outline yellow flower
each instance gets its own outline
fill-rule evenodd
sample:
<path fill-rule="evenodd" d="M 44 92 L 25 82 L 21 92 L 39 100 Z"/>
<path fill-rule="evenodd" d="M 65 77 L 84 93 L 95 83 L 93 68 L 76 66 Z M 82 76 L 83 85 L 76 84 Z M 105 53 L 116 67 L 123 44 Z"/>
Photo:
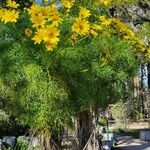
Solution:
<path fill-rule="evenodd" d="M 147 50 L 147 51 L 149 54 L 150 56 L 150 46 Z"/>
<path fill-rule="evenodd" d="M 18 12 L 14 10 L 6 10 L 3 12 L 2 19 L 1 17 L 2 21 L 4 21 L 5 23 L 12 22 L 16 22 L 19 17 L 19 12 Z"/>
<path fill-rule="evenodd" d="M 72 7 L 75 1 L 76 0 L 61 0 L 62 3 L 64 7 L 68 8 L 69 9 Z"/>
<path fill-rule="evenodd" d="M 90 29 L 90 25 L 89 22 L 84 19 L 80 18 L 76 18 L 75 22 L 72 27 L 72 31 L 78 34 L 83 35 L 87 35 L 88 34 Z"/>
<path fill-rule="evenodd" d="M 5 6 L 12 8 L 18 8 L 19 6 L 20 5 L 15 2 L 16 1 L 11 0 L 7 0 L 7 5 Z"/>
<path fill-rule="evenodd" d="M 47 51 L 53 51 L 53 50 L 57 45 L 57 43 L 52 41 L 50 41 L 46 43 L 46 47 Z"/>
<path fill-rule="evenodd" d="M 0 19 L 1 19 L 4 13 L 3 9 L 0 8 Z"/>
<path fill-rule="evenodd" d="M 40 10 L 39 8 L 39 13 L 43 14 L 41 15 L 44 16 L 46 18 L 48 18 L 50 13 L 50 7 L 48 6 L 42 7 L 42 5 Z"/>
<path fill-rule="evenodd" d="M 33 15 L 30 19 L 33 25 L 33 27 L 37 27 L 42 26 L 43 27 L 45 25 L 46 21 L 45 17 L 40 13 L 41 14 L 38 14 L 34 16 Z"/>
<path fill-rule="evenodd" d="M 32 30 L 28 28 L 25 29 L 25 33 L 29 38 L 32 34 Z"/>
<path fill-rule="evenodd" d="M 53 13 L 55 13 L 53 14 L 58 13 L 56 6 L 57 5 L 52 4 L 54 5 L 51 5 L 49 9 L 50 13 L 51 16 Z"/>
<path fill-rule="evenodd" d="M 56 37 L 58 37 L 60 32 L 56 27 L 52 25 L 49 25 L 45 27 L 45 30 L 44 41 L 47 42 L 51 40 L 53 40 L 54 43 L 54 41 L 57 42 L 59 41 L 59 38 Z"/>
<path fill-rule="evenodd" d="M 117 29 L 119 29 L 120 32 L 126 32 L 127 29 L 128 31 L 127 25 L 119 20 L 117 19 L 115 20 L 113 20 L 116 25 Z"/>
<path fill-rule="evenodd" d="M 95 37 L 99 35 L 97 34 L 102 31 L 103 31 L 103 27 L 101 25 L 94 23 L 91 25 L 90 34 L 91 35 Z"/>
<path fill-rule="evenodd" d="M 77 41 L 78 37 L 79 36 L 75 33 L 73 33 L 71 37 L 71 38 L 73 41 Z"/>
<path fill-rule="evenodd" d="M 54 22 L 52 23 L 54 26 L 58 26 L 63 20 L 60 15 L 60 14 L 57 9 L 55 5 L 54 4 L 50 6 L 52 7 L 49 8 L 49 15 L 48 20 Z"/>
<path fill-rule="evenodd" d="M 114 19 L 108 18 L 105 16 L 100 16 L 99 18 L 102 23 L 101 24 L 101 25 L 107 26 L 111 24 L 113 20 Z"/>
<path fill-rule="evenodd" d="M 111 2 L 111 0 L 100 0 L 100 3 L 106 6 L 108 6 Z"/>
<path fill-rule="evenodd" d="M 126 35 L 124 35 L 123 38 L 127 40 L 130 40 L 130 37 Z"/>
<path fill-rule="evenodd" d="M 79 16 L 83 18 L 88 18 L 91 14 L 89 10 L 83 7 L 80 7 L 80 9 Z"/>
<path fill-rule="evenodd" d="M 129 29 L 128 31 L 127 29 L 127 31 L 131 38 L 135 37 L 136 36 L 134 32 L 133 31 Z"/>
<path fill-rule="evenodd" d="M 103 22 L 104 21 L 106 20 L 106 16 L 104 14 L 103 16 L 99 16 L 99 20 Z"/>
<path fill-rule="evenodd" d="M 98 34 L 96 31 L 92 30 L 90 30 L 90 34 L 95 37 L 99 35 Z"/>
<path fill-rule="evenodd" d="M 55 48 L 56 47 L 59 41 L 59 38 L 58 37 L 60 32 L 56 27 L 52 25 L 49 25 L 45 27 L 44 39 L 43 37 L 43 39 L 46 44 L 46 47 L 47 51 L 52 51 L 54 47 Z"/>
<path fill-rule="evenodd" d="M 104 30 L 103 29 L 103 27 L 102 26 L 97 24 L 93 24 L 92 28 L 95 30 L 100 31 Z"/>
<path fill-rule="evenodd" d="M 112 23 L 111 20 L 112 19 L 109 19 L 105 20 L 105 21 L 101 23 L 101 25 L 108 26 Z"/>
<path fill-rule="evenodd" d="M 59 16 L 61 15 L 57 13 L 58 14 L 53 13 L 55 14 L 51 15 L 51 20 L 54 22 L 52 24 L 55 26 L 57 26 L 62 23 L 63 19 Z"/>
<path fill-rule="evenodd" d="M 32 16 L 34 16 L 41 12 L 41 6 L 37 5 L 38 4 L 34 4 L 28 9 L 28 13 Z"/>
<path fill-rule="evenodd" d="M 40 44 L 43 40 L 45 35 L 45 30 L 42 28 L 38 29 L 37 30 L 35 33 L 34 37 L 32 39 L 35 43 L 36 45 L 36 43 Z"/>

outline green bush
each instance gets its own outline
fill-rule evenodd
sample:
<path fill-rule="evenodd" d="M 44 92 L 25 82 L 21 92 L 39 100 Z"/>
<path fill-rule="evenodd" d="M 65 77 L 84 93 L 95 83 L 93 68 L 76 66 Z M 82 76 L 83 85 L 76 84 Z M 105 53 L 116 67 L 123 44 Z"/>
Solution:
<path fill-rule="evenodd" d="M 107 118 L 104 117 L 102 118 L 98 121 L 98 124 L 101 126 L 107 126 L 107 122 L 108 122 Z"/>
<path fill-rule="evenodd" d="M 28 147 L 28 142 L 24 139 L 22 138 L 18 138 L 17 141 L 17 148 L 18 146 L 20 150 L 28 150 L 29 146 Z"/>

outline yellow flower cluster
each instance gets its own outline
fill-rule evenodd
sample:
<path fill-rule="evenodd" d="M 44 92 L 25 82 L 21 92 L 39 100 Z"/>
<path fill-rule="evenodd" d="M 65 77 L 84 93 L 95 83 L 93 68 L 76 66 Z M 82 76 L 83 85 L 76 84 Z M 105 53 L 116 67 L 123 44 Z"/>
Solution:
<path fill-rule="evenodd" d="M 42 42 L 46 44 L 47 51 L 51 51 L 54 50 L 52 49 L 56 47 L 59 41 L 59 37 L 58 39 L 59 33 L 60 31 L 57 29 L 58 28 L 52 25 L 48 25 L 43 28 L 38 28 L 36 32 L 35 33 L 34 37 L 32 38 L 35 43 L 36 45 L 36 43 L 40 44 Z"/>
<path fill-rule="evenodd" d="M 72 32 L 78 34 L 79 35 L 83 35 L 84 36 L 89 34 L 90 28 L 90 24 L 88 20 L 87 19 L 91 14 L 89 10 L 83 7 L 80 7 L 79 16 L 78 18 L 75 18 L 75 21 L 72 27 Z"/>
<path fill-rule="evenodd" d="M 35 43 L 40 44 L 42 41 L 46 46 L 47 51 L 52 51 L 57 45 L 59 41 L 59 37 L 58 39 L 59 34 L 60 30 L 59 32 L 58 26 L 62 23 L 63 19 L 62 20 L 61 15 L 58 11 L 55 5 L 47 6 L 40 6 L 36 4 L 35 4 L 31 6 L 32 7 L 28 9 L 28 13 L 29 13 L 31 17 L 30 18 L 33 27 L 37 29 L 36 30 L 34 37 L 32 38 Z"/>
<path fill-rule="evenodd" d="M 74 4 L 75 0 L 61 0 L 63 6 L 67 8 L 68 9 L 70 9 Z"/>
<path fill-rule="evenodd" d="M 74 40 L 75 36 L 77 40 L 77 35 L 86 36 L 94 36 L 94 37 L 98 36 L 98 34 L 105 31 L 107 27 L 111 25 L 113 20 L 112 18 L 107 18 L 106 16 L 102 16 L 98 17 L 98 21 L 93 23 L 89 22 L 88 19 L 91 15 L 92 15 L 88 9 L 84 7 L 80 7 L 79 16 L 78 18 L 75 18 L 75 21 L 72 27 L 73 37 Z M 76 37 L 75 35 L 76 33 Z"/>
<path fill-rule="evenodd" d="M 116 30 L 118 30 L 118 32 L 120 35 L 121 36 L 126 40 L 133 45 L 138 49 L 140 49 L 140 51 L 145 51 L 146 48 L 144 43 L 142 39 L 135 34 L 133 30 L 129 28 L 126 24 L 117 19 L 113 19 L 113 22 L 115 26 Z"/>
<path fill-rule="evenodd" d="M 72 34 L 71 38 L 74 42 L 75 41 L 79 38 L 77 37 L 86 36 L 91 36 L 95 37 L 99 35 L 100 34 L 105 34 L 110 35 L 115 33 L 112 32 L 115 32 L 121 37 L 125 40 L 131 43 L 140 49 L 144 51 L 143 46 L 144 48 L 144 44 L 142 40 L 136 36 L 134 32 L 125 24 L 117 19 L 113 18 L 108 18 L 108 17 L 104 15 L 102 16 L 98 16 L 94 15 L 94 18 L 98 17 L 97 18 L 95 22 L 91 22 L 90 20 L 92 20 L 92 15 L 90 11 L 85 7 L 79 7 L 79 13 L 77 17 L 70 16 L 70 17 L 75 19 L 74 20 L 72 27 L 71 26 Z M 44 43 L 48 51 L 52 51 L 57 45 L 59 41 L 59 36 L 60 32 L 59 27 L 63 21 L 62 15 L 63 16 L 67 17 L 66 16 L 60 13 L 58 8 L 53 4 L 48 5 L 48 0 L 44 1 L 47 5 L 46 6 L 40 5 L 34 3 L 30 8 L 24 10 L 30 15 L 30 20 L 34 29 L 34 30 L 27 28 L 24 31 L 27 36 L 27 37 L 31 37 L 35 44 L 37 44 Z M 15 1 L 11 0 L 7 0 L 7 4 L 5 5 L 10 9 L 4 9 L 0 8 L 0 20 L 1 20 L 5 23 L 12 22 L 16 22 L 19 17 L 19 11 L 16 10 L 19 6 Z M 67 8 L 67 12 L 69 11 L 70 12 L 75 3 L 75 0 L 61 0 L 63 7 Z M 94 0 L 102 5 L 108 6 L 112 1 L 113 0 Z M 91 17 L 90 19 L 88 18 Z"/>
<path fill-rule="evenodd" d="M 6 4 L 7 7 L 12 8 L 10 9 L 9 10 L 0 8 L 0 20 L 1 20 L 5 23 L 12 22 L 16 22 L 19 17 L 19 11 L 13 9 L 15 9 L 19 7 L 19 6 L 15 1 L 9 0 L 8 0 Z"/>
<path fill-rule="evenodd" d="M 99 16 L 98 19 L 99 21 L 96 23 L 95 23 L 91 26 L 90 33 L 92 35 L 95 37 L 99 35 L 98 34 L 103 32 L 104 34 L 106 30 L 107 33 L 108 32 L 107 28 L 108 28 L 110 24 L 111 26 L 112 20 L 112 18 L 108 18 L 105 16 Z"/>
<path fill-rule="evenodd" d="M 114 18 L 109 18 L 105 16 L 100 16 L 99 19 L 101 23 L 100 26 L 97 27 L 101 28 L 100 30 L 104 29 L 106 30 L 102 32 L 105 33 L 105 31 L 110 33 L 108 34 L 111 34 L 110 30 L 111 31 L 113 31 L 112 28 L 115 28 L 116 33 L 117 31 L 118 36 L 119 36 L 128 42 L 133 45 L 138 49 L 140 49 L 140 51 L 145 51 L 145 45 L 142 39 L 135 34 L 133 30 L 129 28 L 126 24 L 122 22 L 118 19 Z M 108 27 L 108 32 L 107 30 Z"/>
<path fill-rule="evenodd" d="M 116 26 L 116 27 L 120 33 L 125 37 L 123 38 L 129 39 L 127 38 L 131 38 L 135 36 L 135 33 L 130 29 L 129 28 L 126 24 L 117 19 L 115 19 L 114 22 Z"/>
<path fill-rule="evenodd" d="M 108 18 L 105 16 L 99 16 L 99 20 L 101 21 L 101 25 L 105 27 L 106 26 L 108 26 L 112 24 L 113 19 L 112 18 Z"/>
<path fill-rule="evenodd" d="M 63 20 L 55 5 L 47 6 L 43 7 L 45 6 L 40 6 L 36 4 L 34 4 L 34 6 L 33 4 L 29 10 L 28 8 L 28 12 L 31 16 L 31 18 L 30 19 L 33 25 L 33 27 L 44 27 L 46 23 L 47 24 L 51 23 L 55 26 L 58 26 Z"/>

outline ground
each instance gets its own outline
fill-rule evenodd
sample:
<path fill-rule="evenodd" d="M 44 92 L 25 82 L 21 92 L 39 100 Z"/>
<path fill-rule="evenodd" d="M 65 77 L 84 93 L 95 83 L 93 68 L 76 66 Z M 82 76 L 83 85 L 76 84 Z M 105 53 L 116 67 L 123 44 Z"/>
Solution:
<path fill-rule="evenodd" d="M 134 139 L 133 137 L 129 136 L 122 136 L 124 137 L 119 137 L 118 139 L 119 141 L 117 146 L 115 147 L 119 150 L 150 150 L 150 142 L 142 141 L 138 139 Z"/>
<path fill-rule="evenodd" d="M 142 129 L 146 129 L 150 128 L 149 123 L 145 122 L 135 122 L 127 124 L 126 129 L 131 132 L 127 133 L 129 132 L 123 134 L 125 134 L 124 136 L 120 136 L 116 139 L 120 142 L 116 143 L 119 145 L 116 146 L 117 150 L 150 150 L 150 141 L 143 141 L 139 140 L 139 130 Z"/>

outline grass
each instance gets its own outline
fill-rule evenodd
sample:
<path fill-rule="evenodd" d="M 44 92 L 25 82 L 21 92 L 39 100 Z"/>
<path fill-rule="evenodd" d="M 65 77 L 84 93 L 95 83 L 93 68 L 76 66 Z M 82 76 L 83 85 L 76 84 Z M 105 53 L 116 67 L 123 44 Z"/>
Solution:
<path fill-rule="evenodd" d="M 124 136 L 131 136 L 135 138 L 139 138 L 139 130 L 137 129 L 129 129 L 121 128 L 117 128 L 112 131 L 112 132 L 116 134 L 118 134 Z"/>

